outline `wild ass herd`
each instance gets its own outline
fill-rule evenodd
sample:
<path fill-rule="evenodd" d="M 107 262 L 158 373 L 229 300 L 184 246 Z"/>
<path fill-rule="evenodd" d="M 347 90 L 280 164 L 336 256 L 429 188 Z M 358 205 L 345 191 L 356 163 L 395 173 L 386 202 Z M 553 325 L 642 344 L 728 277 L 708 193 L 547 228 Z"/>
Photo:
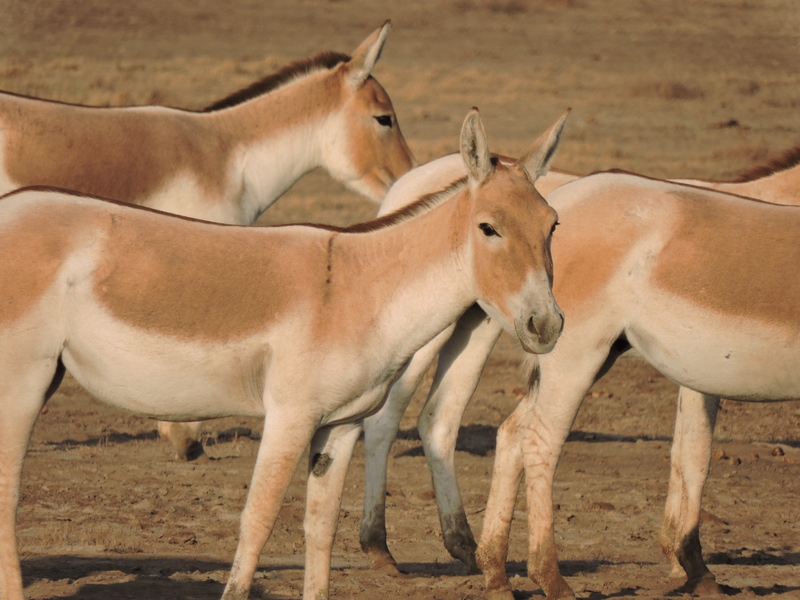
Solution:
<path fill-rule="evenodd" d="M 0 351 L 0 435 L 0 599 L 24 600 L 14 525 L 23 459 L 35 420 L 67 370 L 92 394 L 105 402 L 156 419 L 181 458 L 197 450 L 198 420 L 237 414 L 264 417 L 264 432 L 240 526 L 239 541 L 223 600 L 245 600 L 289 483 L 304 452 L 309 448 L 304 599 L 328 598 L 331 553 L 347 467 L 359 434 L 364 429 L 368 472 L 360 542 L 376 568 L 396 565 L 387 547 L 384 504 L 388 452 L 410 398 L 432 360 L 440 359 L 419 427 L 434 482 L 446 547 L 452 555 L 484 573 L 487 599 L 513 599 L 505 567 L 514 501 L 524 472 L 529 516 L 529 574 L 550 598 L 575 598 L 559 571 L 554 540 L 552 493 L 557 460 L 586 391 L 630 347 L 681 386 L 661 546 L 676 570 L 684 570 L 690 592 L 715 592 L 718 585 L 703 561 L 699 536 L 700 506 L 719 398 L 755 401 L 800 399 L 800 211 L 791 204 L 800 204 L 800 151 L 764 172 L 738 182 L 662 181 L 616 171 L 582 177 L 549 169 L 567 116 L 561 117 L 519 160 L 492 155 L 477 110 L 469 111 L 462 128 L 459 153 L 416 167 L 386 92 L 371 75 L 389 33 L 388 21 L 349 55 L 328 52 L 292 65 L 199 112 L 160 107 L 94 108 L 0 94 Z M 516 336 L 529 355 L 529 392 L 499 430 L 495 465 L 480 543 L 475 543 L 461 500 L 453 463 L 456 430 L 488 357 L 503 328 Z M 355 191 L 381 204 L 378 219 L 346 228 L 311 225 L 247 228 L 306 172 L 320 166 Z"/>

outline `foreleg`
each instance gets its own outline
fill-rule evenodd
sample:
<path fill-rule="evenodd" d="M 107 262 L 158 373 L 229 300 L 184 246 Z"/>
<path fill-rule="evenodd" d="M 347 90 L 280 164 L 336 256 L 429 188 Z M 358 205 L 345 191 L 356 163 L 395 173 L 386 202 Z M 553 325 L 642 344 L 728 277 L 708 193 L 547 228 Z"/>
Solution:
<path fill-rule="evenodd" d="M 537 402 L 529 413 L 522 431 L 522 449 L 526 480 L 528 519 L 528 539 L 529 543 L 528 576 L 540 586 L 549 599 L 574 599 L 574 594 L 560 573 L 554 535 L 553 490 L 554 477 L 561 451 L 584 395 L 591 384 L 572 390 L 571 394 L 561 402 L 540 392 Z"/>
<path fill-rule="evenodd" d="M 514 509 L 523 470 L 521 435 L 521 422 L 525 413 L 531 410 L 531 395 L 529 395 L 501 425 L 498 431 L 494 466 L 481 535 L 476 554 L 477 565 L 484 574 L 486 596 L 487 600 L 514 600 L 506 572 L 506 565 L 510 532 Z"/>
<path fill-rule="evenodd" d="M 486 579 L 487 589 L 498 598 L 511 598 L 504 565 L 511 516 L 519 480 L 519 460 L 523 463 L 526 481 L 529 545 L 528 574 L 544 591 L 548 598 L 575 598 L 573 593 L 559 571 L 555 546 L 553 515 L 553 481 L 560 454 L 583 398 L 607 360 L 609 349 L 599 345 L 594 352 L 586 352 L 585 334 L 562 336 L 554 351 L 538 358 L 539 378 L 531 377 L 532 384 L 527 397 L 514 413 L 514 419 L 502 432 L 509 440 L 498 440 L 494 471 L 500 478 L 496 485 L 493 481 L 484 521 L 485 536 L 478 551 Z M 516 430 L 521 441 L 520 458 L 510 448 Z M 606 334 L 597 339 L 614 339 Z"/>
<path fill-rule="evenodd" d="M 437 369 L 428 399 L 418 419 L 418 425 L 432 479 L 439 512 L 445 546 L 451 555 L 465 563 L 472 572 L 477 572 L 478 568 L 475 559 L 476 544 L 467 519 L 455 471 L 455 451 L 459 427 L 465 410 L 477 386 L 484 367 L 493 347 L 502 332 L 502 327 L 494 322 L 478 307 L 474 306 L 458 321 L 455 331 L 440 352 Z"/>
<path fill-rule="evenodd" d="M 378 413 L 366 419 L 364 423 L 365 441 L 365 479 L 364 510 L 361 524 L 360 539 L 362 550 L 369 555 L 372 569 L 381 569 L 394 573 L 398 573 L 396 562 L 388 549 L 385 517 L 386 501 L 388 458 L 402 418 L 422 378 L 442 346 L 451 335 L 454 327 L 450 327 L 416 353 L 412 358 L 403 373 L 391 387 L 384 405 Z"/>
<path fill-rule="evenodd" d="M 302 454 L 312 438 L 316 427 L 316 418 L 310 414 L 298 414 L 288 409 L 280 412 L 274 409 L 267 411 L 263 434 L 246 503 L 241 517 L 240 536 L 229 579 L 221 600 L 247 600 L 260 553 L 270 536 L 287 490 Z"/>

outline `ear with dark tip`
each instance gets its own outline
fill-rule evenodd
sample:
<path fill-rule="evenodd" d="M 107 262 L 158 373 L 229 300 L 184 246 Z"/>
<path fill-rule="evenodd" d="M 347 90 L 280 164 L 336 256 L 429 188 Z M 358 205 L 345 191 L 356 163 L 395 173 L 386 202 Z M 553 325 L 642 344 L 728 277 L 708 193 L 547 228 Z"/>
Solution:
<path fill-rule="evenodd" d="M 543 133 L 534 143 L 532 149 L 517 161 L 517 166 L 521 167 L 528 175 L 531 180 L 533 181 L 546 174 L 558 147 L 563 129 L 571 109 L 569 107 L 550 129 Z"/>
<path fill-rule="evenodd" d="M 471 189 L 482 183 L 493 171 L 486 133 L 480 118 L 478 109 L 473 107 L 466 116 L 461 132 L 460 147 L 461 156 L 467 168 L 469 182 Z"/>
<path fill-rule="evenodd" d="M 351 59 L 346 65 L 348 82 L 355 87 L 360 87 L 366 81 L 379 58 L 389 32 L 391 29 L 391 21 L 387 20 L 381 27 L 370 35 L 355 51 L 352 55 Z"/>

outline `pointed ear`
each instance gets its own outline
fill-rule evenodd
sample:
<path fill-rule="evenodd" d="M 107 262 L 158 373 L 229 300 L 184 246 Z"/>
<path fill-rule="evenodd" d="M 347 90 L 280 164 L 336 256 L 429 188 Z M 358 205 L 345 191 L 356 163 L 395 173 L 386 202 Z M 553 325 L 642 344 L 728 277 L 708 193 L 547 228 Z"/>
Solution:
<path fill-rule="evenodd" d="M 558 146 L 565 122 L 572 108 L 568 108 L 564 113 L 549 130 L 543 133 L 534 143 L 533 147 L 522 157 L 515 163 L 524 170 L 533 182 L 537 179 L 547 173 Z"/>
<path fill-rule="evenodd" d="M 478 109 L 473 107 L 467 115 L 462 127 L 460 143 L 460 152 L 467 169 L 470 188 L 473 189 L 483 182 L 493 171 L 486 133 L 480 118 Z"/>
<path fill-rule="evenodd" d="M 351 60 L 346 64 L 348 82 L 355 87 L 359 87 L 366 81 L 380 56 L 387 37 L 391 27 L 391 23 L 388 19 L 381 27 L 370 35 L 355 51 L 352 55 Z"/>

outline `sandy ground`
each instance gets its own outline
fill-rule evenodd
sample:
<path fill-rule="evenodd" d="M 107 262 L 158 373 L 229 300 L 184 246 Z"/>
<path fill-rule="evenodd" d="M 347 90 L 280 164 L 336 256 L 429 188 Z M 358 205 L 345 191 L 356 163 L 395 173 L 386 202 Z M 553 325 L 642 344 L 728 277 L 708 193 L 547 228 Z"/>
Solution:
<path fill-rule="evenodd" d="M 159 103 L 198 108 L 292 61 L 329 48 L 349 52 L 388 17 L 395 26 L 375 74 L 391 95 L 409 145 L 421 161 L 456 149 L 459 126 L 470 105 L 479 105 L 494 150 L 516 155 L 569 105 L 574 109 L 555 165 L 582 173 L 616 167 L 658 176 L 729 177 L 800 142 L 800 40 L 800 6 L 793 0 L 662 2 L 655 0 L 438 0 L 373 3 L 363 0 L 298 0 L 293 2 L 131 1 L 6 0 L 0 11 L 0 89 L 64 101 L 104 105 Z M 236 545 L 238 521 L 258 445 L 259 423 L 241 419 L 208 422 L 208 462 L 177 463 L 155 433 L 155 423 L 106 408 L 67 379 L 36 427 L 24 473 L 18 527 L 27 597 L 34 599 L 219 598 Z M 581 599 L 662 598 L 678 587 L 658 550 L 657 535 L 666 489 L 676 388 L 643 362 L 628 356 L 588 394 L 557 471 L 556 528 L 562 570 Z M 754 405 L 726 402 L 717 424 L 715 458 L 705 494 L 703 532 L 705 554 L 728 594 L 736 598 L 800 599 L 800 533 L 796 499 L 800 486 L 800 405 Z M 425 390 L 407 413 L 390 461 L 388 512 L 390 545 L 407 577 L 393 578 L 370 572 L 357 543 L 363 493 L 363 447 L 359 444 L 349 475 L 335 550 L 331 592 L 335 598 L 425 598 L 461 600 L 481 598 L 482 581 L 445 553 L 415 422 Z M 457 462 L 471 525 L 480 533 L 497 427 L 513 408 L 523 388 L 518 348 L 504 337 L 494 353 L 462 427 Z M 302 589 L 304 474 L 299 473 L 289 491 L 275 532 L 266 548 L 251 598 L 300 598 Z M 369 218 L 376 208 L 319 173 L 308 176 L 262 217 L 261 223 L 311 221 L 344 224 Z M 520 495 L 508 566 L 520 599 L 542 594 L 525 576 L 525 503 Z"/>

